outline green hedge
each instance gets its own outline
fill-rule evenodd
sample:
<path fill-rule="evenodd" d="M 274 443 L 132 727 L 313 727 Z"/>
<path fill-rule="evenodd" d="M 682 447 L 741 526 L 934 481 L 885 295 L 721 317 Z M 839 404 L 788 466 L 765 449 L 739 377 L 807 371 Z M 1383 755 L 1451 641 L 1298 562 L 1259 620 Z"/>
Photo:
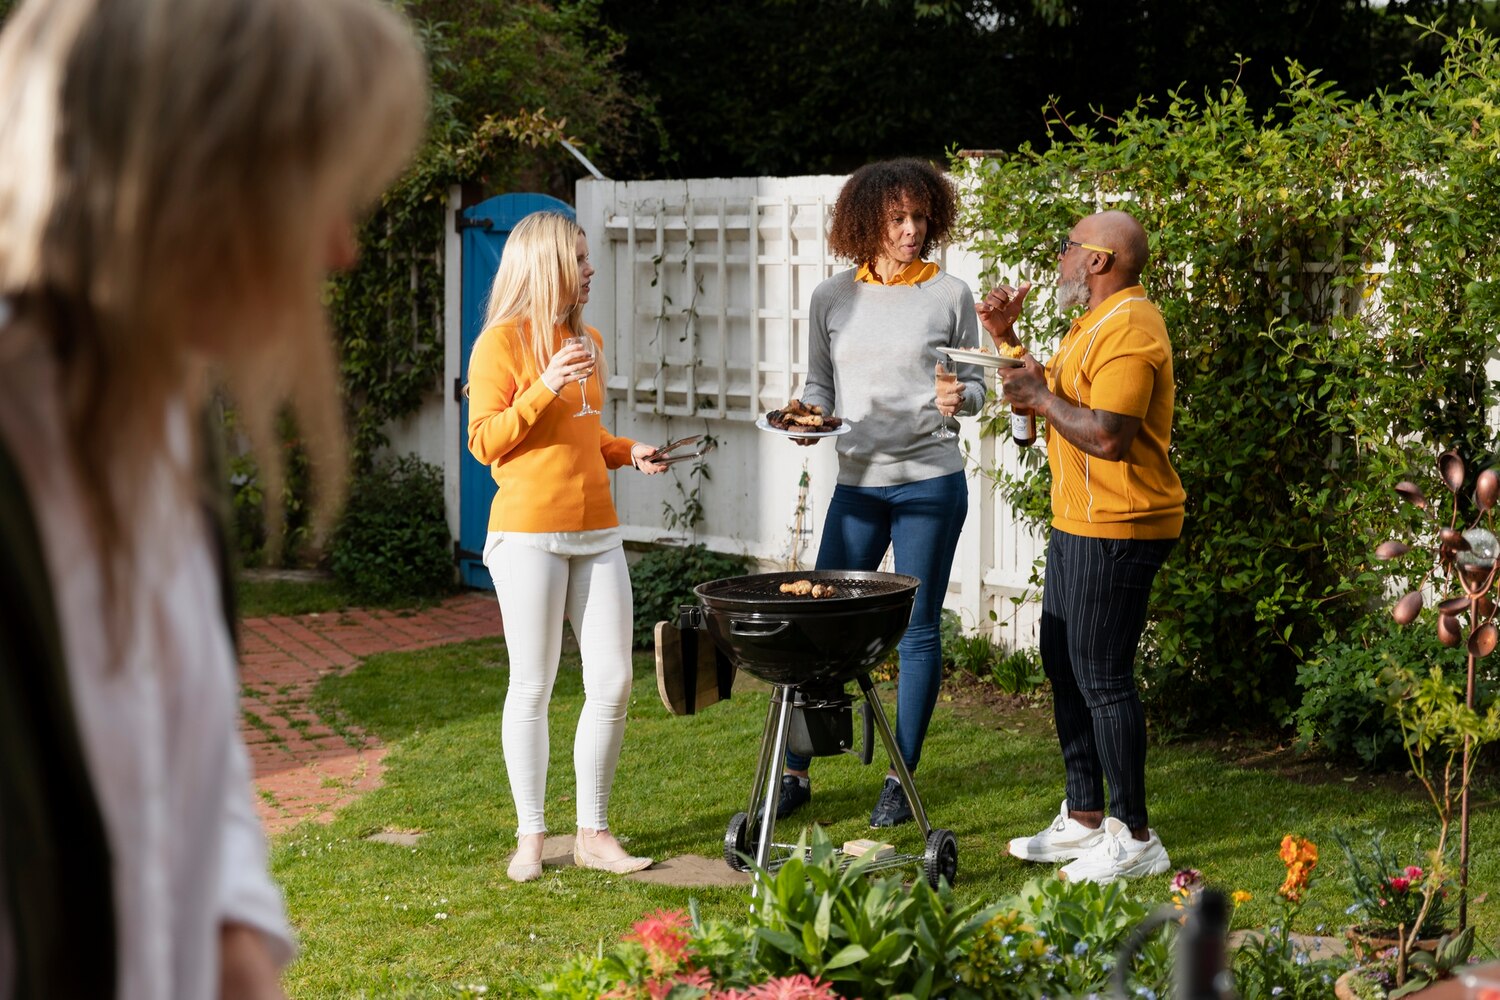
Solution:
<path fill-rule="evenodd" d="M 453 588 L 455 581 L 452 541 L 446 521 L 441 470 L 410 455 L 377 464 L 371 471 L 355 477 L 346 509 L 333 540 L 331 563 L 334 575 L 355 599 L 384 603 L 397 598 L 437 596 Z"/>
<path fill-rule="evenodd" d="M 1383 611 L 1383 578 L 1371 571 L 1370 551 L 1386 537 L 1408 536 L 1412 511 L 1398 509 L 1390 488 L 1410 477 L 1437 495 L 1431 455 L 1454 446 L 1478 469 L 1494 463 L 1484 411 L 1496 397 L 1484 365 L 1500 334 L 1500 205 L 1500 63 L 1493 38 L 1472 30 L 1446 41 L 1446 63 L 1432 78 L 1411 77 L 1409 92 L 1356 102 L 1295 64 L 1284 72 L 1284 104 L 1273 120 L 1255 116 L 1234 84 L 1198 98 L 1179 93 L 1095 128 L 1066 117 L 1054 118 L 1052 147 L 954 165 L 973 190 L 967 222 L 986 257 L 1044 282 L 1055 274 L 1054 242 L 1081 216 L 1114 204 L 1128 208 L 1150 232 L 1153 260 L 1143 279 L 1173 338 L 1178 406 L 1172 455 L 1188 496 L 1185 535 L 1157 581 L 1142 658 L 1143 684 L 1152 713 L 1181 727 L 1228 719 L 1280 721 L 1295 708 L 1298 666 L 1323 644 L 1364 632 Z M 1038 305 L 1028 310 L 1021 333 L 1046 357 L 1072 318 Z M 995 477 L 1035 515 L 1047 471 L 1038 465 L 1023 480 Z"/>
<path fill-rule="evenodd" d="M 651 550 L 632 565 L 630 571 L 633 596 L 633 623 L 634 641 L 637 646 L 648 647 L 653 644 L 655 623 L 659 621 L 677 621 L 678 605 L 699 603 L 692 590 L 696 585 L 717 579 L 748 573 L 749 560 L 744 557 L 713 552 L 700 544 L 683 546 L 668 546 Z"/>

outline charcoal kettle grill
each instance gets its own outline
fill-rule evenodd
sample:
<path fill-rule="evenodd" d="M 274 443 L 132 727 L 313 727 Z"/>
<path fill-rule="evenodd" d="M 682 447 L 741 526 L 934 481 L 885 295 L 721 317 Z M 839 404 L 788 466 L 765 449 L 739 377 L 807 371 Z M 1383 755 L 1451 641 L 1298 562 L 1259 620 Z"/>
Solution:
<path fill-rule="evenodd" d="M 679 626 L 706 631 L 718 648 L 740 668 L 773 686 L 748 806 L 730 820 L 724 838 L 724 859 L 733 870 L 748 871 L 747 855 L 763 870 L 776 871 L 798 848 L 774 840 L 780 769 L 788 747 L 813 757 L 852 752 L 852 700 L 845 691 L 849 681 L 856 681 L 863 700 L 864 736 L 859 754 L 866 765 L 872 760 L 872 734 L 878 734 L 914 814 L 925 848 L 922 854 L 895 853 L 869 862 L 872 871 L 919 863 L 934 889 L 944 877 L 952 884 L 957 871 L 957 846 L 952 831 L 932 828 L 868 673 L 895 648 L 907 629 L 919 580 L 913 576 L 881 572 L 839 570 L 771 573 L 714 580 L 694 587 L 701 604 L 679 608 Z M 781 585 L 803 580 L 835 588 L 833 596 L 817 597 L 781 593 Z"/>

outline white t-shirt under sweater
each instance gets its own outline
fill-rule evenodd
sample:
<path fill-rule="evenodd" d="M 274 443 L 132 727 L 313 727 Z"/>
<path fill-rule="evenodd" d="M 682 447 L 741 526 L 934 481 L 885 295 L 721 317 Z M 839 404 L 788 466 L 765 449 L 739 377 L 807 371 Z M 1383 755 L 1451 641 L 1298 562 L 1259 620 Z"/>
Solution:
<path fill-rule="evenodd" d="M 810 304 L 809 368 L 803 402 L 820 406 L 851 424 L 851 431 L 834 439 L 840 458 L 838 480 L 841 485 L 888 486 L 917 482 L 961 471 L 965 463 L 956 438 L 933 438 L 943 419 L 935 404 L 935 365 L 940 361 L 958 376 L 964 392 L 960 413 L 977 414 L 986 397 L 985 370 L 975 365 L 953 363 L 937 352 L 938 347 L 977 348 L 978 322 L 971 292 L 966 283 L 943 271 L 919 285 L 885 285 L 856 281 L 857 268 L 833 275 L 814 288 Z"/>
<path fill-rule="evenodd" d="M 215 560 L 191 490 L 188 420 L 179 408 L 169 419 L 169 456 L 132 472 L 130 481 L 149 497 L 137 522 L 125 526 L 133 537 L 136 564 L 123 582 L 132 629 L 127 649 L 116 649 L 105 627 L 104 584 L 73 465 L 65 459 L 56 367 L 47 351 L 0 322 L 0 434 L 26 482 L 50 572 L 77 721 L 111 851 L 117 918 L 119 1000 L 200 1000 L 218 995 L 220 927 L 229 921 L 261 929 L 278 964 L 288 963 L 295 951 L 279 891 L 269 875 L 266 842 L 254 806 L 249 759 L 238 733 L 238 669 L 222 608 Z M 14 979 L 7 948 L 0 945 L 0 997 L 7 996 Z M 0 940 L 8 941 L 12 931 L 0 907 Z"/>

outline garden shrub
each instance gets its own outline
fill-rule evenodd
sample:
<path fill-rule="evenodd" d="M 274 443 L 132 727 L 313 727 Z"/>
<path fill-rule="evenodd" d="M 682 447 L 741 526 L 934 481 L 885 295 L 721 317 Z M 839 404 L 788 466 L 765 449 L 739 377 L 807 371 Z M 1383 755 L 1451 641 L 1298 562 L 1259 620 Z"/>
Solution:
<path fill-rule="evenodd" d="M 246 449 L 247 443 L 239 433 L 237 411 L 221 403 L 221 427 L 224 435 L 225 469 L 227 474 L 230 502 L 228 531 L 236 563 L 241 566 L 259 566 L 272 562 L 282 566 L 297 566 L 308 558 L 312 531 L 310 521 L 310 468 L 306 452 L 297 439 L 294 422 L 286 414 L 275 422 L 276 439 L 281 448 L 282 468 L 279 537 L 275 546 L 269 544 L 264 482 L 254 456 Z"/>
<path fill-rule="evenodd" d="M 1280 723 L 1296 707 L 1298 664 L 1362 626 L 1386 583 L 1370 569 L 1370 549 L 1388 537 L 1404 537 L 1415 511 L 1398 509 L 1390 488 L 1405 478 L 1438 495 L 1428 444 L 1455 448 L 1481 468 L 1493 463 L 1484 416 L 1497 397 L 1484 365 L 1500 333 L 1500 244 L 1477 235 L 1500 232 L 1500 175 L 1493 154 L 1500 141 L 1500 55 L 1493 37 L 1468 29 L 1447 41 L 1443 66 L 1430 77 L 1408 76 L 1409 89 L 1355 102 L 1294 63 L 1284 70 L 1284 100 L 1274 119 L 1255 114 L 1234 83 L 1199 98 L 1176 92 L 1094 129 L 1051 109 L 1051 147 L 954 164 L 972 192 L 966 221 L 980 253 L 1012 273 L 1044 281 L 1056 271 L 1055 242 L 1081 216 L 1116 205 L 1128 208 L 1151 234 L 1152 260 L 1142 279 L 1173 340 L 1177 405 L 1172 456 L 1188 496 L 1182 539 L 1156 580 L 1140 670 L 1149 711 L 1180 728 L 1220 721 Z M 1044 358 L 1072 320 L 1036 296 L 1019 332 Z M 1020 480 L 995 472 L 996 481 L 1031 514 L 1048 470 L 1035 461 Z"/>
<path fill-rule="evenodd" d="M 685 546 L 666 546 L 650 550 L 631 566 L 630 573 L 634 605 L 633 631 L 635 645 L 645 647 L 653 644 L 655 623 L 664 620 L 676 623 L 679 605 L 699 603 L 692 589 L 699 584 L 721 578 L 744 575 L 750 562 L 746 557 L 714 552 L 699 543 Z"/>
<path fill-rule="evenodd" d="M 437 596 L 454 586 L 453 544 L 446 520 L 441 469 L 411 456 L 384 461 L 354 479 L 345 513 L 334 535 L 331 562 L 336 579 L 357 599 L 382 604 L 398 599 Z"/>
<path fill-rule="evenodd" d="M 1389 716 L 1385 688 L 1379 677 L 1387 667 L 1407 667 L 1420 674 L 1441 661 L 1463 668 L 1463 652 L 1441 647 L 1430 629 L 1402 628 L 1387 613 L 1377 612 L 1349 631 L 1348 636 L 1323 645 L 1298 666 L 1297 681 L 1302 693 L 1299 705 L 1287 720 L 1295 725 L 1299 744 L 1372 768 L 1407 766 L 1399 722 Z"/>
<path fill-rule="evenodd" d="M 1124 882 L 1105 887 L 1046 878 L 1030 882 L 1020 894 L 983 908 L 979 901 L 957 902 L 946 883 L 935 891 L 922 879 L 903 889 L 900 877 L 876 878 L 861 859 L 846 868 L 821 828 L 813 826 L 807 859 L 798 851 L 773 873 L 757 871 L 758 901 L 743 923 L 704 920 L 661 910 L 639 921 L 623 940 L 575 960 L 534 991 L 545 998 L 698 996 L 708 1000 L 748 1000 L 760 997 L 888 997 L 1010 1000 L 1106 993 L 1113 961 L 1126 935 L 1152 908 L 1132 897 Z M 1170 974 L 1170 936 L 1156 935 L 1138 953 L 1131 982 L 1139 995 L 1159 994 Z"/>
<path fill-rule="evenodd" d="M 1012 695 L 1028 694 L 1037 690 L 1046 682 L 1038 651 L 1030 648 L 1012 649 L 1005 644 L 994 640 L 991 633 L 982 629 L 970 634 L 964 634 L 960 617 L 949 609 L 943 609 L 940 621 L 940 638 L 943 662 L 946 669 L 961 672 L 994 684 L 1001 693 Z"/>

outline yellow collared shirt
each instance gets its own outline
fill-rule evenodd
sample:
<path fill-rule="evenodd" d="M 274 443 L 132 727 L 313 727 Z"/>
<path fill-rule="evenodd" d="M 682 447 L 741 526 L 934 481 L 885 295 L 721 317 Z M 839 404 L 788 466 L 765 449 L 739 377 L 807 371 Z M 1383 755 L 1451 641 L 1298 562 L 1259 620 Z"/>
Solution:
<path fill-rule="evenodd" d="M 941 271 L 938 264 L 918 259 L 907 265 L 888 282 L 883 281 L 871 263 L 862 264 L 858 269 L 855 276 L 855 281 L 893 286 L 898 285 L 918 285 L 931 279 Z"/>

